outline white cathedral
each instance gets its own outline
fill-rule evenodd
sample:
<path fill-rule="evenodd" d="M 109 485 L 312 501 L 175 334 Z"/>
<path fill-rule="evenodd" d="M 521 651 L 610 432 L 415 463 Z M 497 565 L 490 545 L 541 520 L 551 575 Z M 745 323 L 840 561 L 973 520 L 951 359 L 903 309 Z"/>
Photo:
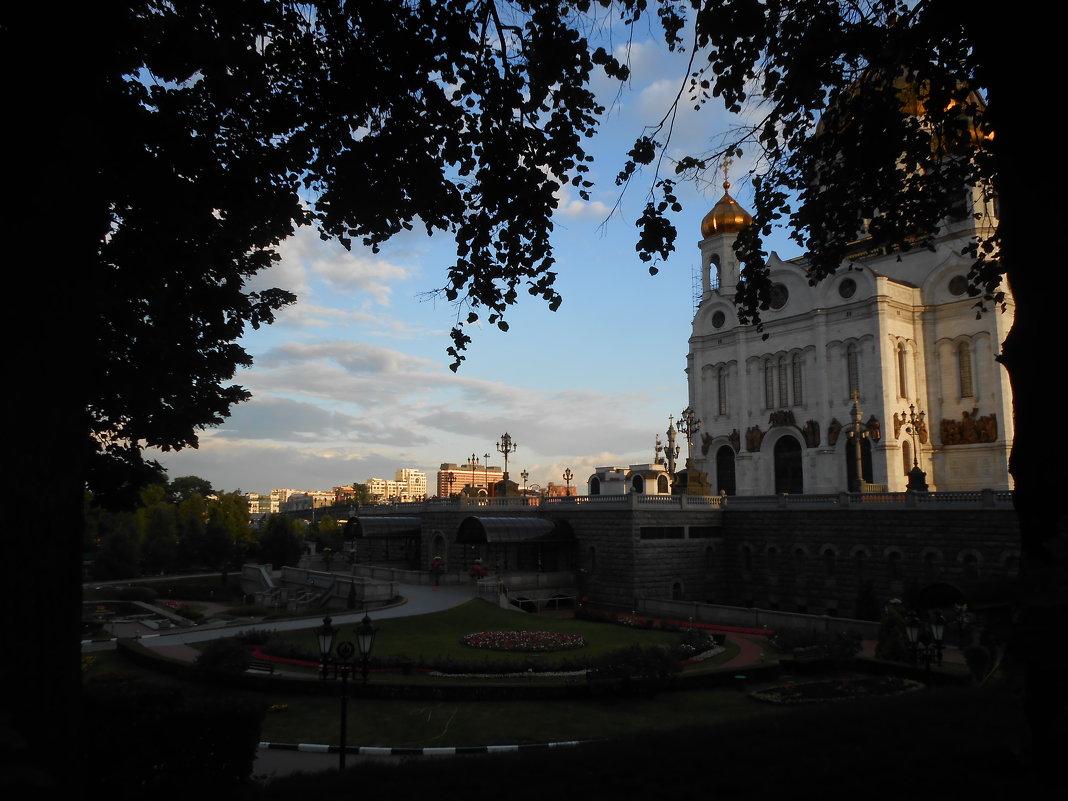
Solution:
<path fill-rule="evenodd" d="M 783 261 L 773 252 L 768 265 L 773 286 L 771 309 L 761 313 L 765 331 L 738 322 L 734 302 L 740 269 L 733 247 L 739 231 L 753 219 L 730 195 L 727 182 L 724 195 L 701 223 L 702 296 L 692 324 L 687 367 L 690 406 L 701 424 L 693 449 L 694 467 L 705 473 L 713 494 L 744 495 L 831 493 L 861 488 L 905 492 L 914 467 L 924 471 L 929 491 L 1009 489 L 1008 456 L 1013 437 L 1012 396 L 1007 374 L 994 360 L 1013 321 L 1013 300 L 1007 292 L 1007 310 L 994 309 L 977 316 L 975 301 L 967 292 L 968 257 L 960 251 L 990 221 L 993 210 L 975 193 L 972 214 L 944 226 L 933 250 L 917 249 L 898 255 L 864 251 L 864 241 L 834 275 L 810 287 L 802 259 Z"/>

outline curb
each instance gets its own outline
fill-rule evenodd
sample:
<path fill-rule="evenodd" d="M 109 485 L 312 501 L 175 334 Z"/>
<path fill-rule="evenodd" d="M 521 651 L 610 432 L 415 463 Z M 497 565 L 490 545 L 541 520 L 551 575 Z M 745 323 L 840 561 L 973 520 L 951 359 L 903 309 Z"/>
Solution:
<path fill-rule="evenodd" d="M 593 742 L 598 740 L 568 741 L 545 743 L 506 745 L 465 746 L 453 747 L 389 747 L 347 746 L 345 750 L 346 754 L 369 756 L 434 756 L 515 752 L 523 750 L 544 750 Z M 341 747 L 333 745 L 278 743 L 260 742 L 258 748 L 268 750 L 282 750 L 309 753 L 340 753 Z"/>

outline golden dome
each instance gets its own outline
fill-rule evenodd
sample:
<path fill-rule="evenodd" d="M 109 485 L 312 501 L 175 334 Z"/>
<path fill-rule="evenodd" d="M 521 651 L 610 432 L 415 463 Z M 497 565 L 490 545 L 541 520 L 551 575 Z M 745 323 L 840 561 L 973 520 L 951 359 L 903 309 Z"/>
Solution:
<path fill-rule="evenodd" d="M 736 234 L 753 222 L 752 216 L 739 205 L 729 194 L 730 183 L 726 180 L 723 185 L 724 195 L 704 218 L 701 224 L 701 230 L 702 238 L 729 233 Z"/>

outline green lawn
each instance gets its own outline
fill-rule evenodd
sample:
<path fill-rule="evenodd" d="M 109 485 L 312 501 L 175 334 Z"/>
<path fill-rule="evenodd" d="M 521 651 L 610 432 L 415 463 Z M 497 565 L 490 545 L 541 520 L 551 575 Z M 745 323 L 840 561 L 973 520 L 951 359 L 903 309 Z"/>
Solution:
<path fill-rule="evenodd" d="M 502 609 L 476 599 L 446 611 L 423 615 L 373 621 L 377 630 L 373 656 L 385 660 L 406 657 L 419 665 L 451 659 L 484 662 L 489 667 L 506 664 L 529 654 L 513 654 L 466 646 L 460 641 L 464 635 L 484 631 L 548 631 L 579 635 L 587 643 L 582 648 L 538 655 L 536 659 L 548 667 L 573 660 L 593 659 L 625 646 L 634 644 L 672 647 L 680 641 L 681 634 L 557 617 L 530 615 Z M 282 635 L 283 639 L 296 643 L 312 654 L 318 651 L 313 628 Z M 339 634 L 342 639 L 354 639 L 353 626 L 344 626 Z"/>

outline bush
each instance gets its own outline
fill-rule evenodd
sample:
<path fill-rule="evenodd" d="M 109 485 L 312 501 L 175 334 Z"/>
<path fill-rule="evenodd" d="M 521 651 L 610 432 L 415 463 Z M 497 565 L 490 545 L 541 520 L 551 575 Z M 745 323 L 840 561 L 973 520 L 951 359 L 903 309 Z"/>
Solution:
<path fill-rule="evenodd" d="M 83 719 L 87 721 L 85 738 L 81 744 L 87 764 L 92 766 L 83 779 L 87 796 L 102 795 L 112 799 L 156 797 L 168 798 L 191 792 L 232 796 L 246 786 L 253 768 L 264 712 L 259 702 L 241 702 L 229 697 L 217 699 L 189 697 L 178 691 L 149 688 L 127 683 L 89 685 L 83 697 Z"/>
<path fill-rule="evenodd" d="M 196 664 L 198 669 L 231 674 L 242 673 L 247 670 L 250 660 L 249 650 L 245 644 L 235 639 L 220 639 L 211 641 L 197 659 Z"/>
<path fill-rule="evenodd" d="M 963 656 L 974 680 L 981 681 L 986 676 L 990 669 L 992 659 L 990 650 L 984 646 L 978 645 L 972 645 L 964 649 Z"/>

